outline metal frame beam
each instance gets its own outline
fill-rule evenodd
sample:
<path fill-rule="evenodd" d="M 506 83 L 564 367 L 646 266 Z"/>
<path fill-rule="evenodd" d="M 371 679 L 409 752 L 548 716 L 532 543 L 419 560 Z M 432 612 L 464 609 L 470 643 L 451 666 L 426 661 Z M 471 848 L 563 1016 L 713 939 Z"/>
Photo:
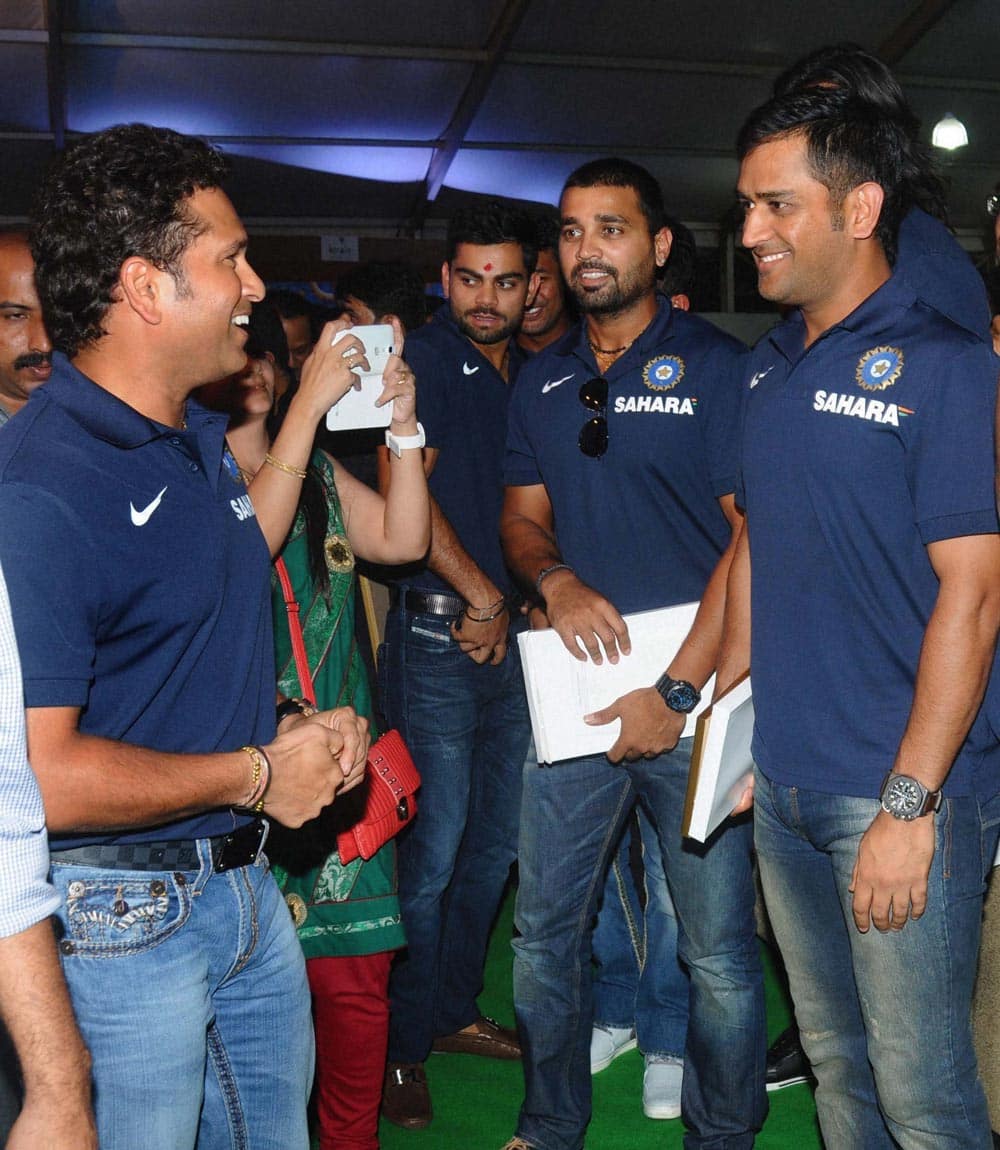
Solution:
<path fill-rule="evenodd" d="M 486 46 L 487 59 L 477 64 L 448 124 L 429 164 L 421 193 L 411 211 L 407 229 L 411 234 L 420 228 L 430 205 L 435 199 L 462 144 L 474 118 L 487 94 L 490 85 L 524 16 L 531 0 L 507 0 L 493 28 Z"/>

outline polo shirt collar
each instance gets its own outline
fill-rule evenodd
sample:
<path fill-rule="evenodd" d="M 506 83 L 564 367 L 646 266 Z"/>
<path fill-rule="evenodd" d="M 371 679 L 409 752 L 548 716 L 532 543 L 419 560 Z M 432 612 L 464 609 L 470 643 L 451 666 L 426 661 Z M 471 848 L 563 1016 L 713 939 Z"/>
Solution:
<path fill-rule="evenodd" d="M 100 386 L 73 366 L 63 354 L 56 352 L 53 357 L 53 375 L 39 392 L 44 392 L 45 398 L 56 403 L 91 435 L 123 449 L 132 449 L 166 436 L 185 433 L 158 423 L 139 412 Z M 186 406 L 187 434 L 194 434 L 202 451 L 220 452 L 228 422 L 227 415 L 210 411 L 189 397 Z"/>
<path fill-rule="evenodd" d="M 902 277 L 892 276 L 846 317 L 822 334 L 812 346 L 816 346 L 838 331 L 863 332 L 875 337 L 881 332 L 893 328 L 904 314 L 917 300 L 916 294 Z M 781 324 L 768 333 L 768 340 L 793 364 L 804 354 L 805 325 L 800 311 L 796 310 Z"/>
<path fill-rule="evenodd" d="M 432 318 L 431 324 L 438 326 L 461 344 L 464 349 L 479 357 L 499 376 L 492 364 L 479 350 L 474 343 L 460 331 L 451 308 L 450 301 L 446 300 L 443 306 L 439 307 Z M 517 373 L 527 357 L 517 343 L 516 338 L 512 336 L 508 344 L 508 379 L 512 384 Z"/>
<path fill-rule="evenodd" d="M 631 358 L 632 352 L 641 357 L 658 348 L 663 341 L 673 336 L 674 307 L 666 296 L 657 291 L 656 296 L 657 311 L 651 321 L 635 340 L 629 349 L 614 366 Z M 564 357 L 575 356 L 589 363 L 593 361 L 593 355 L 590 348 L 585 317 L 581 317 L 577 325 L 569 330 L 559 341 L 552 345 L 552 354 Z"/>

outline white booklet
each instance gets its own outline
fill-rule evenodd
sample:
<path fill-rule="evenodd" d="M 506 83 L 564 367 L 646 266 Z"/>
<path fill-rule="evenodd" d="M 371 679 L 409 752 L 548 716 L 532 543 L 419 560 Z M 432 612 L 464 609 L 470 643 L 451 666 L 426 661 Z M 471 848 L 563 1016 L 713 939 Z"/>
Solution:
<path fill-rule="evenodd" d="M 603 726 L 590 726 L 583 721 L 583 716 L 602 709 L 629 691 L 654 684 L 668 666 L 690 630 L 699 605 L 695 602 L 625 615 L 631 642 L 631 653 L 612 665 L 606 660 L 600 665 L 575 659 L 565 647 L 557 632 L 551 629 L 521 633 L 518 638 L 537 757 L 540 762 L 552 763 L 570 758 L 607 752 L 618 738 L 621 725 L 619 719 Z M 683 735 L 694 735 L 695 717 L 711 697 L 713 680 L 702 690 L 703 701 L 688 718 Z"/>
<path fill-rule="evenodd" d="M 754 724 L 754 709 L 749 671 L 722 695 L 698 718 L 682 830 L 684 836 L 704 842 L 729 814 L 744 790 L 753 768 L 751 746 Z"/>

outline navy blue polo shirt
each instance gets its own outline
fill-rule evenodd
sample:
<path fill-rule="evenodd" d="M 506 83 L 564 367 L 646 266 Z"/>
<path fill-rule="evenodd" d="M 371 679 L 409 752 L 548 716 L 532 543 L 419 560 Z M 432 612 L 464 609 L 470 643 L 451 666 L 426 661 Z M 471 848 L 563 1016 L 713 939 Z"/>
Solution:
<path fill-rule="evenodd" d="M 998 531 L 994 494 L 993 418 L 998 363 L 986 345 L 916 298 L 908 284 L 894 276 L 853 313 L 804 350 L 804 324 L 798 313 L 763 338 L 753 352 L 746 395 L 740 502 L 746 507 L 752 562 L 752 671 L 756 717 L 754 757 L 765 774 L 778 782 L 834 793 L 873 797 L 894 760 L 911 709 L 920 648 L 939 588 L 926 548 L 939 540 Z M 945 783 L 947 794 L 998 790 L 998 746 L 989 729 L 984 705 Z M 999 678 L 994 674 L 989 693 L 995 696 Z"/>
<path fill-rule="evenodd" d="M 509 344 L 508 382 L 457 327 L 448 303 L 437 311 L 432 322 L 407 335 L 405 356 L 417 379 L 418 416 L 425 430 L 427 446 L 440 451 L 429 481 L 430 491 L 470 557 L 506 595 L 513 587 L 503 560 L 499 539 L 499 523 L 503 500 L 503 463 L 509 397 L 524 357 L 512 339 Z M 408 583 L 423 590 L 455 592 L 452 587 L 426 567 L 407 579 Z"/>
<path fill-rule="evenodd" d="M 505 478 L 511 486 L 544 485 L 551 501 L 560 553 L 576 574 L 624 613 L 698 600 L 731 534 L 718 500 L 734 490 L 738 469 L 739 394 L 747 349 L 702 318 L 674 308 L 660 295 L 654 320 L 608 371 L 608 450 L 602 458 L 586 457 L 578 447 L 579 431 L 592 414 L 578 398 L 581 386 L 599 373 L 581 324 L 522 368 L 511 405 Z"/>
<path fill-rule="evenodd" d="M 989 342 L 991 313 L 984 281 L 967 253 L 944 224 L 918 208 L 912 208 L 901 222 L 898 237 L 898 250 L 893 274 L 906 281 L 918 298 L 982 339 Z"/>
<path fill-rule="evenodd" d="M 275 698 L 268 551 L 243 484 L 224 442 L 227 418 L 188 401 L 186 432 L 154 423 L 91 381 L 57 355 L 52 376 L 0 435 L 0 559 L 7 576 L 28 707 L 80 707 L 80 731 L 164 752 L 211 753 L 269 741 L 274 737 Z M 87 843 L 175 839 L 225 833 L 245 818 L 221 809 L 155 828 L 110 835 L 52 837 L 55 848 Z"/>

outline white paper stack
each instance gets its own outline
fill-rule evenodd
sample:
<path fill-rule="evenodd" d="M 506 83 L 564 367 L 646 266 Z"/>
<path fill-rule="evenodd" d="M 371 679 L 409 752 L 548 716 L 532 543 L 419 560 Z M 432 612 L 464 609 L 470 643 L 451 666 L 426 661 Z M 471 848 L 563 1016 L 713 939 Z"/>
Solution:
<path fill-rule="evenodd" d="M 632 651 L 615 665 L 605 661 L 599 665 L 574 659 L 554 630 L 528 631 L 518 636 L 536 751 L 539 762 L 555 762 L 574 757 L 607 752 L 618 738 L 621 725 L 619 719 L 603 726 L 588 726 L 582 716 L 602 709 L 632 690 L 653 685 L 665 671 L 690 630 L 699 604 L 692 603 L 625 615 Z M 704 701 L 689 717 L 683 735 L 695 734 L 695 716 L 708 704 L 714 683 L 710 681 L 702 691 Z"/>
<path fill-rule="evenodd" d="M 754 723 L 754 710 L 749 672 L 713 703 L 698 719 L 682 831 L 685 836 L 704 842 L 729 814 L 743 792 L 753 768 L 751 745 Z"/>

